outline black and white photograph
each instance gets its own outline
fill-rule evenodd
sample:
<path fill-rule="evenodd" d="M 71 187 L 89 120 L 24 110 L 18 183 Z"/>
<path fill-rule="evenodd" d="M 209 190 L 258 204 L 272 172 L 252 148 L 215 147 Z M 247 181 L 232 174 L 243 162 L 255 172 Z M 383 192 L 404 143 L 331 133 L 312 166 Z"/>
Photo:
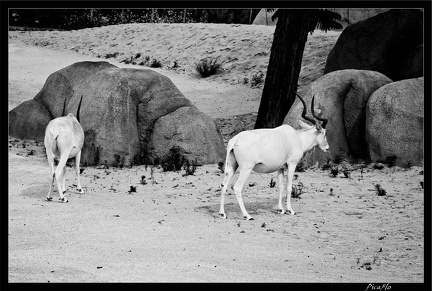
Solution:
<path fill-rule="evenodd" d="M 7 283 L 187 283 L 210 282 L 257 283 L 362 283 L 362 290 L 391 290 L 394 283 L 430 283 L 430 274 L 425 274 L 425 265 L 430 265 L 430 229 L 424 228 L 430 221 L 430 197 L 425 198 L 425 182 L 430 186 L 430 173 L 425 173 L 424 164 L 430 165 L 430 153 L 424 157 L 425 121 L 425 77 L 430 77 L 430 51 L 424 51 L 425 27 L 430 26 L 430 12 L 421 7 L 397 8 L 363 8 L 325 7 L 261 8 L 244 6 L 240 8 L 215 8 L 185 7 L 147 7 L 145 0 L 131 7 L 81 7 L 43 7 L 8 4 L 7 12 L 8 144 L 7 251 Z"/>

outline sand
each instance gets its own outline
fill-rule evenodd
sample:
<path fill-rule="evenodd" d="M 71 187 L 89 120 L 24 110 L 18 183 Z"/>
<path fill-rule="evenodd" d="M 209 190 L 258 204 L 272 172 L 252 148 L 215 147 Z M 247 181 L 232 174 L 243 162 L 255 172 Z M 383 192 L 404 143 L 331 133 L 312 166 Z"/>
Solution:
<path fill-rule="evenodd" d="M 120 168 L 86 167 L 80 179 L 87 193 L 81 195 L 75 191 L 76 178 L 71 167 L 67 171 L 66 184 L 69 203 L 59 203 L 55 191 L 53 202 L 44 201 L 49 188 L 50 174 L 42 143 L 9 138 L 9 263 L 9 282 L 366 282 L 424 282 L 424 193 L 420 183 L 423 179 L 423 167 L 374 169 L 372 164 L 366 166 L 352 165 L 351 177 L 330 177 L 329 171 L 312 168 L 296 173 L 295 185 L 304 184 L 303 195 L 291 201 L 296 215 L 282 215 L 276 212 L 279 186 L 269 187 L 271 179 L 277 181 L 275 174 L 251 174 L 243 191 L 245 206 L 255 220 L 244 221 L 232 189 L 226 199 L 227 220 L 219 218 L 220 188 L 223 176 L 217 165 L 201 166 L 193 175 L 185 176 L 183 172 L 163 172 L 157 168 L 152 180 L 149 167 Z M 144 25 L 132 24 L 65 32 L 10 32 L 9 47 L 9 110 L 35 96 L 51 73 L 77 61 L 92 60 L 105 60 L 122 67 L 149 67 L 122 63 L 122 56 L 127 58 L 139 52 L 158 58 L 164 65 L 178 59 L 181 69 L 153 69 L 168 76 L 197 107 L 215 119 L 225 139 L 244 129 L 252 128 L 263 86 L 251 87 L 241 81 L 253 70 L 265 70 L 269 55 L 253 56 L 260 52 L 268 53 L 274 27 L 234 25 L 188 24 L 148 24 Z M 328 35 L 316 32 L 308 40 L 300 81 L 304 86 L 321 75 L 326 55 L 340 32 L 332 32 Z M 225 62 L 229 56 L 238 60 L 224 63 L 224 73 L 204 79 L 198 78 L 189 64 L 208 55 L 219 55 Z M 379 197 L 373 187 L 379 183 L 388 193 Z M 103 56 L 117 51 L 123 53 L 114 59 Z M 136 187 L 136 192 L 130 192 L 131 186 Z M 147 184 L 141 184 L 143 175 Z M 196 47 L 188 52 L 188 46 Z"/>

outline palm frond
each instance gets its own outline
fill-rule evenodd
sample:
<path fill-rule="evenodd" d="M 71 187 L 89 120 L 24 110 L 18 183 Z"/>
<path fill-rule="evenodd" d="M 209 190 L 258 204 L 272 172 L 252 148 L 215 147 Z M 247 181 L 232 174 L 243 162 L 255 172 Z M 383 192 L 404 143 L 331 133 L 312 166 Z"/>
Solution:
<path fill-rule="evenodd" d="M 341 19 L 341 15 L 335 12 L 329 10 L 323 9 L 318 9 L 315 14 L 316 20 L 316 25 L 315 27 L 321 30 L 326 32 L 329 30 L 335 30 L 342 29 L 343 27 L 341 23 L 339 22 Z"/>

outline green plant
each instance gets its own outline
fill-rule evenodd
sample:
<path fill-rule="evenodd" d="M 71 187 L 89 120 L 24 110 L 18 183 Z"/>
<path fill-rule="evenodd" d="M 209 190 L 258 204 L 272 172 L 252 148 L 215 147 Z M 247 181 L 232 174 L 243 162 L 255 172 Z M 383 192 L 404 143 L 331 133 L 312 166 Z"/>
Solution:
<path fill-rule="evenodd" d="M 121 157 L 120 155 L 116 154 L 114 154 L 114 160 L 115 158 L 113 166 L 116 167 L 118 167 L 123 168 L 125 160 L 125 157 Z"/>
<path fill-rule="evenodd" d="M 292 198 L 296 198 L 301 199 L 300 195 L 301 196 L 304 192 L 303 191 L 304 186 L 302 182 L 299 182 L 297 185 L 293 185 L 292 187 L 291 196 Z"/>
<path fill-rule="evenodd" d="M 376 184 L 374 185 L 375 189 L 375 190 L 378 196 L 382 196 L 386 195 L 386 190 L 383 188 L 382 188 L 380 184 Z"/>
<path fill-rule="evenodd" d="M 276 184 L 276 183 L 273 179 L 272 177 L 269 184 L 270 188 L 274 188 Z"/>
<path fill-rule="evenodd" d="M 388 156 L 385 158 L 385 162 L 388 166 L 389 167 L 393 167 L 395 164 L 397 157 L 396 155 L 390 155 L 392 156 Z"/>
<path fill-rule="evenodd" d="M 215 74 L 219 71 L 221 67 L 221 63 L 218 63 L 218 59 L 214 59 L 205 59 L 195 64 L 195 68 L 196 70 L 201 76 L 205 78 L 211 75 Z"/>
<path fill-rule="evenodd" d="M 339 172 L 339 168 L 336 166 L 332 166 L 330 170 L 330 176 L 334 178 L 338 176 Z"/>
<path fill-rule="evenodd" d="M 130 194 L 134 192 L 136 192 L 136 187 L 132 186 L 130 186 L 130 190 L 127 192 Z"/>
<path fill-rule="evenodd" d="M 162 66 L 161 62 L 156 59 L 152 59 L 152 61 L 150 63 L 150 67 L 154 68 L 158 68 L 162 67 Z"/>
<path fill-rule="evenodd" d="M 329 157 L 328 159 L 327 157 L 326 164 L 323 164 L 321 168 L 323 170 L 327 170 L 331 168 L 331 158 Z"/>
<path fill-rule="evenodd" d="M 106 59 L 110 58 L 114 58 L 118 56 L 119 54 L 119 52 L 115 52 L 113 53 L 107 53 L 105 56 Z"/>
<path fill-rule="evenodd" d="M 191 164 L 189 161 L 190 160 L 185 159 L 183 165 L 183 169 L 185 170 L 185 174 L 182 176 L 194 175 L 195 172 L 197 167 L 197 160 L 196 158 L 194 162 L 193 160 Z"/>
<path fill-rule="evenodd" d="M 305 172 L 305 169 L 303 161 L 300 162 L 296 165 L 295 172 Z"/>
<path fill-rule="evenodd" d="M 251 80 L 251 87 L 255 86 L 259 84 L 263 81 L 264 74 L 260 71 L 258 72 L 257 72 L 253 74 L 252 73 Z"/>
<path fill-rule="evenodd" d="M 341 151 L 337 153 L 334 158 L 333 161 L 335 164 L 339 164 L 343 161 L 344 155 L 342 151 Z"/>
<path fill-rule="evenodd" d="M 162 159 L 161 164 L 162 167 L 164 171 L 180 171 L 184 162 L 184 158 L 182 154 L 182 150 L 177 146 L 173 146 L 169 151 L 169 153 Z"/>

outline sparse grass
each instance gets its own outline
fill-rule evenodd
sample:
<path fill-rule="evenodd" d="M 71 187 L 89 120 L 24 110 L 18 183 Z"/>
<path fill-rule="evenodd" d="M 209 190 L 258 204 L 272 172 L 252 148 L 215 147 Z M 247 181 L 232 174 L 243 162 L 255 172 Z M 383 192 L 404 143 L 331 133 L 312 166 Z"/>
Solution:
<path fill-rule="evenodd" d="M 218 59 L 205 59 L 195 64 L 195 68 L 199 75 L 205 78 L 212 75 L 216 74 L 221 68 L 221 63 L 218 62 Z"/>
<path fill-rule="evenodd" d="M 130 190 L 127 192 L 130 194 L 136 192 L 136 187 L 132 186 L 130 186 Z"/>
<path fill-rule="evenodd" d="M 387 193 L 385 189 L 380 186 L 382 185 L 378 184 L 376 184 L 374 185 L 375 189 L 375 190 L 378 196 L 385 196 Z"/>

